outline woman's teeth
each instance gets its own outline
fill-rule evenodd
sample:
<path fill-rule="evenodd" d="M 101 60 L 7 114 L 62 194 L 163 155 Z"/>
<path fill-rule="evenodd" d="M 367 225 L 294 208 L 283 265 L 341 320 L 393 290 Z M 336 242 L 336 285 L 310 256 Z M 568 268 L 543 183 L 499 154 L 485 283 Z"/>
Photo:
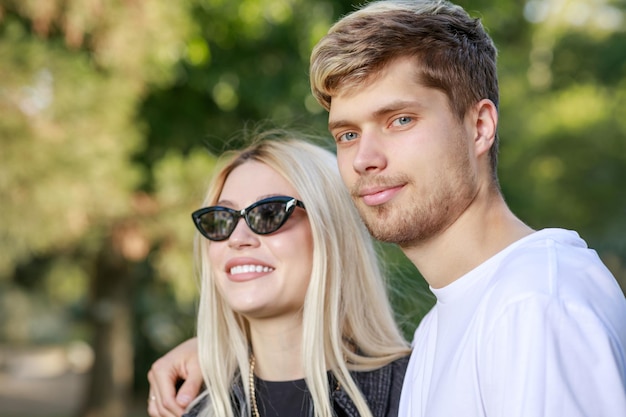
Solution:
<path fill-rule="evenodd" d="M 230 274 L 233 275 L 254 272 L 258 273 L 265 272 L 270 272 L 275 269 L 267 266 L 255 265 L 238 265 L 230 269 Z"/>

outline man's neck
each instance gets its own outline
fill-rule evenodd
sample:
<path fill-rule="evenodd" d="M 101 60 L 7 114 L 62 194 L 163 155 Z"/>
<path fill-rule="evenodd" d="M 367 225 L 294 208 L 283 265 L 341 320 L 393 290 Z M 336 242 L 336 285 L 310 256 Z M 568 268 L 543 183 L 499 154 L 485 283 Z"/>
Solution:
<path fill-rule="evenodd" d="M 445 230 L 427 241 L 402 248 L 403 252 L 414 264 L 432 288 L 442 288 L 466 274 L 511 244 L 533 232 L 531 228 L 526 225 L 511 212 L 499 192 L 493 192 L 476 199 L 459 218 Z"/>

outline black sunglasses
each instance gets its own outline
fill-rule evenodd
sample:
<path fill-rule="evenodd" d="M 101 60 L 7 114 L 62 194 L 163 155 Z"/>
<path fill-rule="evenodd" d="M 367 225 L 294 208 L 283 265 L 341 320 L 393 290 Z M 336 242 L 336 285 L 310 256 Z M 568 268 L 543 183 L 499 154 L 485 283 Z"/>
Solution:
<path fill-rule="evenodd" d="M 246 208 L 239 210 L 221 206 L 214 206 L 202 208 L 192 213 L 192 218 L 196 227 L 203 236 L 212 241 L 222 241 L 228 239 L 235 229 L 239 219 L 243 217 L 251 230 L 255 233 L 260 235 L 269 234 L 275 232 L 285 223 L 297 206 L 305 209 L 303 202 L 292 197 L 284 196 L 275 196 L 258 201 Z"/>

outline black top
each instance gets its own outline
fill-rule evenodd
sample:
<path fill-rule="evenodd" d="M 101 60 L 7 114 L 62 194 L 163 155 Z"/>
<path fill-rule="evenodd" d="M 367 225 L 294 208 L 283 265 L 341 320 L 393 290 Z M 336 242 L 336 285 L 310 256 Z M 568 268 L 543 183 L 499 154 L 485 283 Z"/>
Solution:
<path fill-rule="evenodd" d="M 310 395 L 304 379 L 289 381 L 266 381 L 259 378 L 255 377 L 256 400 L 259 413 L 263 417 L 289 417 L 305 415 L 310 403 Z"/>
<path fill-rule="evenodd" d="M 366 400 L 374 417 L 397 417 L 402 386 L 408 362 L 408 355 L 376 370 L 351 373 L 356 383 Z M 287 382 L 268 382 L 273 387 L 264 387 L 267 381 L 255 384 L 259 412 L 262 417 L 281 415 L 285 416 L 312 417 L 313 413 L 312 402 L 304 384 L 304 380 Z M 337 417 L 360 417 L 356 407 L 345 391 L 339 386 L 331 373 L 329 387 L 335 387 L 330 394 L 334 412 Z M 231 396 L 232 404 L 235 416 L 241 415 L 242 411 L 247 415 L 248 405 L 245 400 L 242 381 L 239 380 L 232 385 Z M 292 385 L 285 388 L 295 395 L 279 408 L 274 397 L 267 397 L 273 393 L 279 392 L 279 388 L 274 389 L 273 384 L 280 385 Z M 207 398 L 203 399 L 194 405 L 183 417 L 197 417 L 205 404 Z M 265 407 L 265 402 L 272 401 L 272 407 Z M 266 390 L 263 392 L 259 396 L 259 390 Z"/>

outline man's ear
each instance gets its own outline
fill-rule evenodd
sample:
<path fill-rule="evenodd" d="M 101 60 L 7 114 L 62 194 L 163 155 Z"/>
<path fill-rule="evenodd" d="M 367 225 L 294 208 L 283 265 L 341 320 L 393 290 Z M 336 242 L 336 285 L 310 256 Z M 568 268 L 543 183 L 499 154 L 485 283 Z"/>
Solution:
<path fill-rule="evenodd" d="M 476 156 L 488 153 L 495 140 L 497 130 L 498 116 L 497 110 L 495 105 L 490 99 L 484 99 L 475 104 L 474 121 L 476 134 L 474 140 Z"/>

